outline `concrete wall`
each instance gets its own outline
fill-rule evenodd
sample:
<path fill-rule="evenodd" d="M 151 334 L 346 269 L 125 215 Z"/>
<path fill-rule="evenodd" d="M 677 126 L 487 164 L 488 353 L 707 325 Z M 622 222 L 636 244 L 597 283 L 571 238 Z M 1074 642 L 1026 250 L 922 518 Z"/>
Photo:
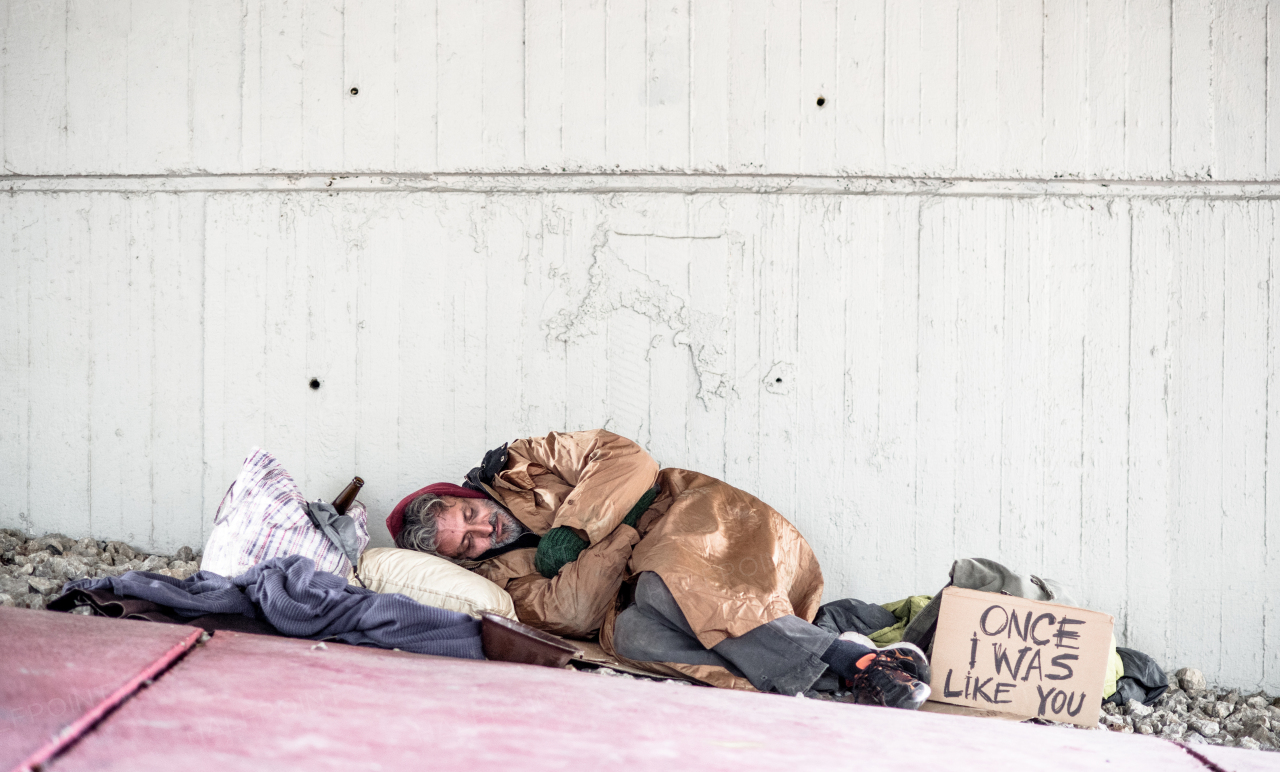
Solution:
<path fill-rule="evenodd" d="M 310 496 L 330 497 L 357 472 L 376 516 L 419 483 L 458 475 L 498 442 L 551 430 L 605 426 L 640 440 L 662 463 L 715 473 L 773 503 L 807 533 L 827 572 L 827 596 L 883 601 L 940 588 L 954 557 L 984 556 L 1077 585 L 1086 604 L 1116 615 L 1118 637 L 1174 667 L 1194 663 L 1220 683 L 1280 690 L 1279 525 L 1280 448 L 1268 433 L 1278 369 L 1275 340 L 1280 91 L 1274 91 L 1276 2 L 1154 0 L 719 2 L 366 2 L 5 0 L 0 254 L 0 525 L 122 539 L 161 550 L 202 543 L 218 501 L 251 444 L 278 452 Z"/>

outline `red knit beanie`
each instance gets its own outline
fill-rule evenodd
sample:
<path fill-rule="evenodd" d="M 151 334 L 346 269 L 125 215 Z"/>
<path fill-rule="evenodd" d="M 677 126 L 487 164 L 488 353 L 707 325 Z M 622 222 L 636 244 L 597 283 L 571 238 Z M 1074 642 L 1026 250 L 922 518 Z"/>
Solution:
<path fill-rule="evenodd" d="M 403 517 L 404 511 L 411 502 L 423 494 L 432 494 L 438 496 L 451 496 L 465 498 L 487 498 L 485 493 L 449 483 L 436 483 L 420 489 L 401 500 L 386 519 L 386 525 L 393 539 L 397 538 L 403 526 Z"/>

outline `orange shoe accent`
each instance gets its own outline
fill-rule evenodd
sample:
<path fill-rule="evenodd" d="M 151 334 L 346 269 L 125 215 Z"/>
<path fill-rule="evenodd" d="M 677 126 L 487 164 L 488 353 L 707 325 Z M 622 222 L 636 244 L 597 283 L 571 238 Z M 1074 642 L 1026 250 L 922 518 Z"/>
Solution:
<path fill-rule="evenodd" d="M 877 654 L 875 652 L 871 652 L 856 660 L 855 666 L 860 670 L 864 669 L 876 658 Z"/>

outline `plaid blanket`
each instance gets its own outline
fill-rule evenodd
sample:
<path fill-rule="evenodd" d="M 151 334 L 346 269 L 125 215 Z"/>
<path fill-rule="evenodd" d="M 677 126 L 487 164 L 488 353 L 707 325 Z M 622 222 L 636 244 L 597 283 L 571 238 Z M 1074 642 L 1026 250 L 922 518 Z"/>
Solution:
<path fill-rule="evenodd" d="M 350 561 L 308 518 L 306 500 L 289 474 L 275 457 L 260 448 L 254 448 L 220 503 L 209 538 L 205 544 L 201 569 L 230 578 L 237 577 L 263 561 L 293 555 L 305 556 L 313 562 L 317 571 L 347 576 L 352 568 Z M 366 548 L 369 541 L 365 507 L 357 501 L 346 512 L 357 523 L 360 553 Z"/>

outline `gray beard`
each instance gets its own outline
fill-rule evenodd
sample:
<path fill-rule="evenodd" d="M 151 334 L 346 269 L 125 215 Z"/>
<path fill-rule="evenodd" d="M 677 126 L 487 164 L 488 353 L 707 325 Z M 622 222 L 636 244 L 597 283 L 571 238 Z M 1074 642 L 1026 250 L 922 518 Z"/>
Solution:
<path fill-rule="evenodd" d="M 490 523 L 496 534 L 499 518 L 503 524 L 504 537 L 500 540 L 492 539 L 489 549 L 501 548 L 511 544 L 528 530 L 509 512 L 495 504 L 493 512 L 490 517 Z"/>

